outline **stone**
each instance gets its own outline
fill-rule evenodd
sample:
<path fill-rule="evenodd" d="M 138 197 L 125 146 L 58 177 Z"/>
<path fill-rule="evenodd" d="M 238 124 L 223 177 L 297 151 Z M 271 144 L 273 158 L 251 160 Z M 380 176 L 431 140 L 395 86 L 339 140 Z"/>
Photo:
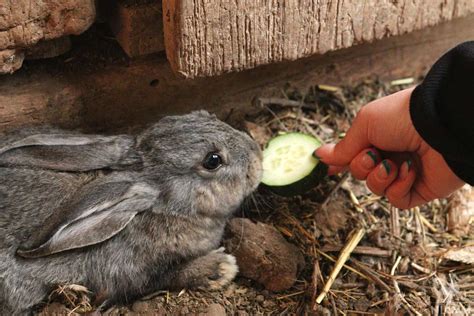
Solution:
<path fill-rule="evenodd" d="M 50 40 L 62 37 L 66 35 L 76 35 L 81 33 L 88 29 L 90 25 L 94 22 L 96 13 L 94 0 L 45 0 L 41 1 L 21 0 L 13 1 L 0 1 L 0 73 L 10 73 L 20 68 L 23 60 L 22 56 L 25 50 L 43 40 Z M 5 58 L 6 54 L 11 56 L 15 56 L 13 63 L 10 58 Z"/>
<path fill-rule="evenodd" d="M 70 50 L 71 46 L 71 41 L 69 36 L 64 36 L 56 39 L 41 41 L 26 50 L 26 54 L 25 59 L 30 60 L 42 59 L 55 57 L 63 54 Z"/>
<path fill-rule="evenodd" d="M 262 223 L 254 223 L 248 219 L 240 218 L 234 218 L 229 223 L 226 230 L 227 231 L 224 243 L 226 249 L 236 257 L 239 268 L 240 275 L 256 281 L 264 285 L 267 290 L 274 291 L 281 291 L 290 288 L 296 280 L 298 273 L 304 266 L 304 258 L 301 252 L 293 245 L 284 239 L 282 235 L 272 226 Z"/>
<path fill-rule="evenodd" d="M 217 303 L 212 303 L 214 304 L 210 304 L 205 315 L 208 316 L 225 316 L 226 314 L 225 307 Z"/>
<path fill-rule="evenodd" d="M 146 312 L 151 310 L 151 307 L 149 302 L 145 301 L 137 301 L 132 304 L 132 309 L 134 312 L 141 313 Z"/>
<path fill-rule="evenodd" d="M 10 74 L 21 68 L 24 58 L 24 53 L 20 51 L 18 51 L 14 49 L 5 49 L 7 50 L 0 51 L 0 74 Z"/>

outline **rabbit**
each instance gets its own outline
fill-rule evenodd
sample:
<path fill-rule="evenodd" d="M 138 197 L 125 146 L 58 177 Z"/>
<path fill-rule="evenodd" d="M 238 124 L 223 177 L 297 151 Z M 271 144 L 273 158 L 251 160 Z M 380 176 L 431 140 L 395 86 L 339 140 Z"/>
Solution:
<path fill-rule="evenodd" d="M 81 284 L 103 299 L 104 304 L 124 304 L 161 289 L 218 289 L 229 283 L 238 272 L 235 258 L 219 248 L 225 224 L 244 199 L 258 187 L 262 172 L 262 154 L 258 145 L 245 133 L 234 129 L 207 112 L 197 111 L 186 115 L 165 117 L 136 136 L 124 135 L 109 136 L 80 134 L 57 129 L 23 130 L 0 139 L 0 315 L 20 315 L 32 313 L 47 297 L 48 293 L 60 284 Z"/>

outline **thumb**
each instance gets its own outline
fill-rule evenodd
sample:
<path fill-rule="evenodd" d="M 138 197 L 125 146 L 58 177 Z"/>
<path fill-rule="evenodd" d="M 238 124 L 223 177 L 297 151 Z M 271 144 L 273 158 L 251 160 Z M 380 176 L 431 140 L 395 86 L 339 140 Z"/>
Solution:
<path fill-rule="evenodd" d="M 363 108 L 358 114 L 351 127 L 346 134 L 346 135 L 339 143 L 323 145 L 315 151 L 315 155 L 328 165 L 339 166 L 345 166 L 349 164 L 356 155 L 366 148 L 370 147 L 370 144 L 367 133 L 369 121 L 367 113 Z"/>

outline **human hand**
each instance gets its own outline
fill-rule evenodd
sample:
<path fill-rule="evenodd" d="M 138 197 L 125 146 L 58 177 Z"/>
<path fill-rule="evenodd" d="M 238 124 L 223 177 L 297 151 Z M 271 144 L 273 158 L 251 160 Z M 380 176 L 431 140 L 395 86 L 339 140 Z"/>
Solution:
<path fill-rule="evenodd" d="M 413 87 L 374 101 L 363 107 L 359 112 L 343 140 L 336 144 L 327 144 L 316 150 L 315 155 L 325 163 L 329 165 L 329 173 L 334 174 L 348 168 L 354 177 L 360 180 L 365 180 L 369 189 L 376 194 L 385 195 L 394 206 L 400 208 L 411 208 L 428 202 L 437 198 L 445 197 L 461 187 L 465 183 L 453 173 L 440 153 L 431 148 L 420 136 L 415 129 L 410 118 L 409 107 L 410 98 Z"/>

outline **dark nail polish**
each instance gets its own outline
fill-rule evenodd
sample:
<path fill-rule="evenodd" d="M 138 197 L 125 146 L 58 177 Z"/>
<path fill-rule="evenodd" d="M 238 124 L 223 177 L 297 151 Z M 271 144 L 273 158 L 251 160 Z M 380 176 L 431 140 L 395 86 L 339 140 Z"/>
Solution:
<path fill-rule="evenodd" d="M 377 157 L 375 153 L 370 150 L 369 150 L 366 152 L 369 157 L 373 160 L 375 166 L 377 163 Z"/>
<path fill-rule="evenodd" d="M 408 167 L 407 170 L 410 171 L 412 165 L 412 161 L 413 160 L 409 159 L 407 161 L 406 159 L 407 167 Z"/>
<path fill-rule="evenodd" d="M 383 160 L 382 163 L 386 171 L 387 175 L 389 175 L 391 170 L 391 167 L 388 161 L 387 160 Z"/>

